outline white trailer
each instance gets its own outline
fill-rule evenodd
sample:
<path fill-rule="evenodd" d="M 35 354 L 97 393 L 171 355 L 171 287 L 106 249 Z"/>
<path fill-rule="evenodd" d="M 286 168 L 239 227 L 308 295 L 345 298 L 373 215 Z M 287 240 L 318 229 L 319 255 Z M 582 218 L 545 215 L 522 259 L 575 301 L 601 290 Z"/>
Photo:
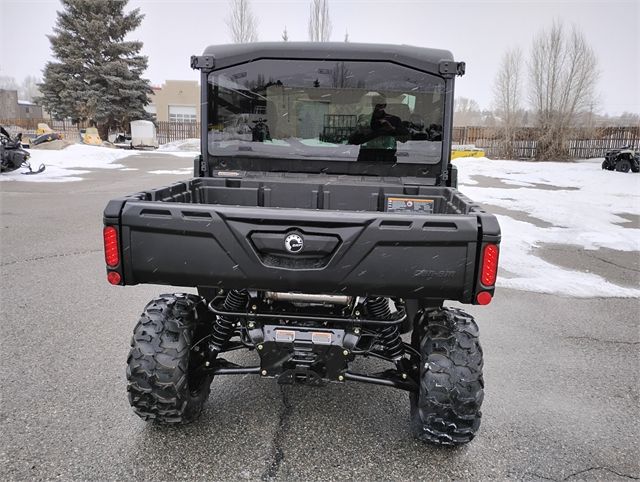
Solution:
<path fill-rule="evenodd" d="M 131 132 L 131 144 L 132 148 L 158 148 L 158 142 L 156 132 L 156 128 L 152 121 L 138 120 L 130 122 Z"/>

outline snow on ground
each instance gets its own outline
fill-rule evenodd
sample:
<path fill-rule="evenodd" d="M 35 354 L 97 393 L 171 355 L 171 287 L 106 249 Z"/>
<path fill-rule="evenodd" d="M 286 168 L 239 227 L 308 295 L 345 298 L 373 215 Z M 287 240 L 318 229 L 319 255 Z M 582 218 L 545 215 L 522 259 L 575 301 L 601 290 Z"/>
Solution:
<path fill-rule="evenodd" d="M 174 141 L 164 144 L 159 147 L 158 152 L 162 152 L 191 151 L 199 153 L 200 149 L 200 138 L 191 138 L 187 139 Z"/>
<path fill-rule="evenodd" d="M 154 174 L 161 174 L 182 175 L 191 175 L 193 172 L 193 168 L 189 167 L 190 168 L 184 168 L 172 170 L 155 170 L 149 171 L 149 173 Z"/>
<path fill-rule="evenodd" d="M 51 182 L 68 182 L 79 181 L 83 179 L 82 175 L 88 173 L 90 169 L 119 169 L 125 171 L 137 171 L 139 168 L 129 168 L 115 162 L 126 157 L 142 154 L 142 151 L 111 148 L 105 147 L 80 144 L 74 144 L 60 150 L 34 149 L 28 150 L 31 156 L 29 160 L 33 170 L 37 170 L 40 164 L 45 164 L 46 168 L 44 172 L 36 175 L 23 175 L 29 169 L 23 168 L 0 175 L 0 181 Z M 185 141 L 178 141 L 164 145 L 153 153 L 169 154 L 174 156 L 195 158 L 200 152 L 181 150 L 181 147 L 188 148 L 193 148 L 193 141 L 197 141 L 196 149 L 199 149 L 199 139 L 190 139 Z M 149 171 L 154 174 L 179 174 L 190 175 L 194 169 L 190 167 L 182 169 Z"/>
<path fill-rule="evenodd" d="M 534 249 L 544 243 L 575 245 L 577 249 L 595 250 L 601 247 L 625 251 L 640 251 L 640 230 L 621 226 L 628 220 L 618 214 L 640 215 L 640 175 L 601 170 L 601 160 L 590 160 L 573 163 L 494 161 L 484 158 L 461 158 L 454 161 L 458 168 L 460 191 L 476 202 L 498 206 L 507 210 L 524 212 L 540 221 L 542 227 L 516 219 L 520 213 L 514 213 L 514 217 L 498 215 L 502 230 L 500 266 L 509 271 L 509 276 L 500 276 L 498 285 L 516 289 L 581 297 L 605 296 L 626 297 L 640 297 L 640 289 L 619 287 L 594 274 L 569 270 L 549 263 L 535 256 Z M 492 187 L 480 187 L 479 184 L 488 184 Z M 478 179 L 480 175 L 492 180 Z"/>
<path fill-rule="evenodd" d="M 30 156 L 29 161 L 33 169 L 37 170 L 40 164 L 45 164 L 46 168 L 44 172 L 34 175 L 24 175 L 23 172 L 29 172 L 24 167 L 8 173 L 3 173 L 0 177 L 0 181 L 51 182 L 69 182 L 82 180 L 81 175 L 90 172 L 86 169 L 119 169 L 125 166 L 114 162 L 122 158 L 138 154 L 138 152 L 104 147 L 75 144 L 61 150 L 51 150 L 29 149 Z"/>
<path fill-rule="evenodd" d="M 191 139 L 180 140 L 167 143 L 160 146 L 155 152 L 163 154 L 166 153 L 181 157 L 197 157 L 200 153 L 200 138 L 189 138 Z"/>

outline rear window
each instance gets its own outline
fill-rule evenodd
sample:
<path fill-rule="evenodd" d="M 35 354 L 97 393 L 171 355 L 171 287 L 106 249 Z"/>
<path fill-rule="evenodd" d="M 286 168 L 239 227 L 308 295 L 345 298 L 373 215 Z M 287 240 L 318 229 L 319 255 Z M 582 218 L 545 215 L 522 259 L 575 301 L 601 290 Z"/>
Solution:
<path fill-rule="evenodd" d="M 303 160 L 308 159 L 353 162 L 357 161 L 428 164 L 437 164 L 441 159 L 444 106 L 444 80 L 436 76 L 388 62 L 324 61 L 303 61 L 264 59 L 213 72 L 209 76 L 209 106 L 208 147 L 210 155 L 231 157 L 236 156 Z"/>

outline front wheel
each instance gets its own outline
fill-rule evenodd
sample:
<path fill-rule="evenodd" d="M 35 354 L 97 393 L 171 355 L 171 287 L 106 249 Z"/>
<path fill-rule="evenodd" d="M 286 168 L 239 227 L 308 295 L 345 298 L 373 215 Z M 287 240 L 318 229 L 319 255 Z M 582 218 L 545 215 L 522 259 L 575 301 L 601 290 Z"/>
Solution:
<path fill-rule="evenodd" d="M 196 295 L 175 294 L 173 295 L 162 295 L 148 303 L 135 329 L 127 362 L 127 373 L 129 400 L 136 414 L 145 420 L 153 421 L 165 424 L 178 424 L 191 422 L 199 416 L 203 406 L 209 395 L 212 376 L 202 371 L 205 361 L 202 351 L 193 350 L 194 343 L 206 336 L 206 322 L 197 315 L 202 307 L 202 299 Z"/>
<path fill-rule="evenodd" d="M 418 346 L 413 347 L 420 351 L 419 392 L 410 394 L 412 432 L 420 441 L 441 445 L 458 445 L 471 441 L 479 429 L 481 417 L 480 409 L 484 398 L 483 363 L 483 356 L 478 337 L 478 328 L 472 316 L 459 309 L 443 309 L 427 310 L 414 329 L 419 330 L 413 337 Z"/>
<path fill-rule="evenodd" d="M 615 169 L 616 171 L 621 172 L 628 173 L 631 168 L 631 164 L 628 159 L 619 159 L 617 163 Z"/>

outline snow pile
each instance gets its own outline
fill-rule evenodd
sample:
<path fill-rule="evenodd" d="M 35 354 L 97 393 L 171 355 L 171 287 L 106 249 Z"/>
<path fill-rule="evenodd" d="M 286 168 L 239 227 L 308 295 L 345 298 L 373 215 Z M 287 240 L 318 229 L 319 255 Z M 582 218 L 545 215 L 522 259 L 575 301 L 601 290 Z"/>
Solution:
<path fill-rule="evenodd" d="M 43 163 L 47 169 L 42 173 L 34 175 L 24 175 L 28 170 L 24 168 L 0 175 L 0 181 L 52 182 L 69 182 L 82 180 L 80 175 L 88 173 L 88 169 L 119 169 L 125 166 L 113 162 L 122 158 L 137 154 L 131 151 L 79 144 L 75 144 L 61 150 L 45 150 L 31 149 L 29 161 L 34 171 Z"/>
<path fill-rule="evenodd" d="M 193 168 L 189 167 L 185 168 L 183 168 L 171 170 L 154 170 L 148 172 L 151 174 L 160 174 L 181 175 L 189 175 L 193 173 Z"/>
<path fill-rule="evenodd" d="M 640 215 L 640 175 L 601 170 L 601 160 L 592 160 L 575 163 L 545 163 L 510 161 L 492 161 L 485 158 L 466 158 L 454 161 L 458 168 L 460 190 L 474 201 L 516 211 L 525 212 L 551 226 L 541 227 L 505 216 L 498 216 L 502 229 L 502 237 L 500 266 L 509 271 L 510 277 L 499 277 L 499 285 L 511 288 L 581 297 L 599 296 L 634 297 L 640 296 L 640 290 L 618 286 L 594 274 L 568 270 L 547 262 L 535 256 L 534 249 L 544 243 L 575 245 L 579 249 L 595 250 L 601 247 L 624 251 L 640 251 L 640 230 L 621 226 L 628 220 L 618 214 Z M 485 180 L 473 179 L 477 176 L 486 176 L 495 180 L 492 184 L 499 187 L 478 187 L 479 183 L 486 184 Z"/>
<path fill-rule="evenodd" d="M 200 138 L 192 138 L 188 139 L 175 141 L 164 144 L 159 147 L 156 152 L 161 153 L 170 153 L 182 157 L 193 157 L 196 155 L 200 154 Z"/>

